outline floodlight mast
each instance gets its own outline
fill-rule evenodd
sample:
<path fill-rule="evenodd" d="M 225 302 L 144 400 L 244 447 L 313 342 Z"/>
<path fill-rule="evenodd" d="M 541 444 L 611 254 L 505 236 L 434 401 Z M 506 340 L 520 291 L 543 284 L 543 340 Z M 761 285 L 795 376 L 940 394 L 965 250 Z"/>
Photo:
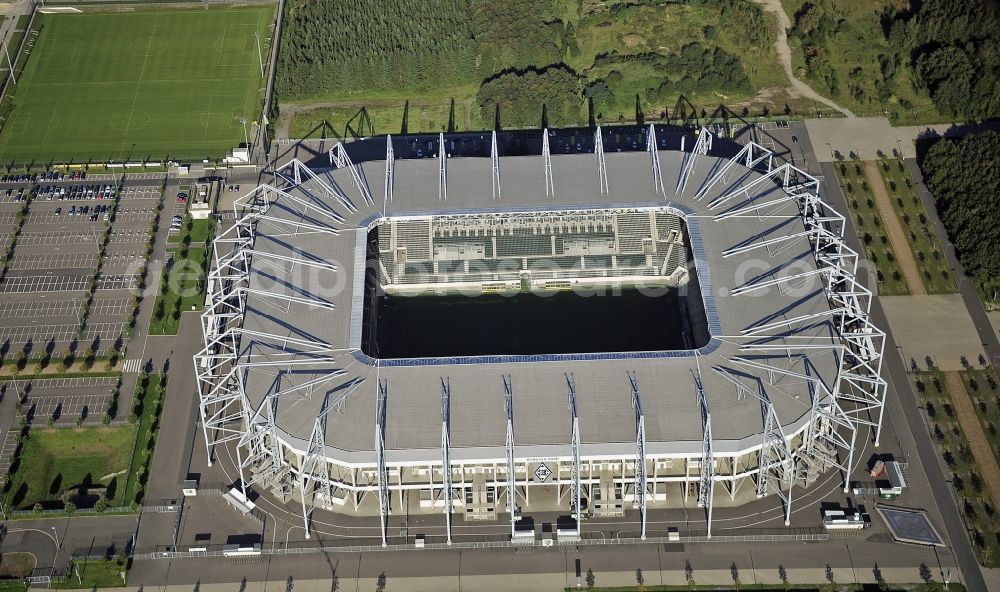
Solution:
<path fill-rule="evenodd" d="M 261 76 L 262 80 L 265 77 L 262 56 L 259 31 L 254 32 L 255 37 L 258 55 L 260 67 Z"/>

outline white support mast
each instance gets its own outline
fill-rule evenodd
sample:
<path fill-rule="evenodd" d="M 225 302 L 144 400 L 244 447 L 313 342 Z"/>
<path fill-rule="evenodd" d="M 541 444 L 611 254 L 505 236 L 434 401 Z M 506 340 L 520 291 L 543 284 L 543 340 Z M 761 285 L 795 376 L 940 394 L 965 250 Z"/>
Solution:
<path fill-rule="evenodd" d="M 702 127 L 699 133 L 693 149 L 690 153 L 685 153 L 684 160 L 675 191 L 676 195 L 682 194 L 694 169 L 699 156 L 706 155 L 711 151 L 713 134 L 706 128 Z"/>
<path fill-rule="evenodd" d="M 767 495 L 773 489 L 785 505 L 785 526 L 790 525 L 792 494 L 796 473 L 796 457 L 788 442 L 777 414 L 760 378 L 754 375 L 745 375 L 741 372 L 715 366 L 715 371 L 734 384 L 737 388 L 739 399 L 752 396 L 760 402 L 763 425 L 761 449 L 758 454 L 757 486 L 756 497 L 761 498 Z M 741 376 L 756 384 L 756 389 L 741 380 Z"/>
<path fill-rule="evenodd" d="M 386 415 L 387 381 L 383 379 L 379 381 L 376 412 L 376 439 L 377 473 L 382 546 L 387 547 L 387 523 L 390 510 L 390 503 L 388 485 L 388 475 L 385 456 L 385 425 Z"/>
<path fill-rule="evenodd" d="M 332 499 L 332 495 L 329 471 L 329 466 L 326 459 L 325 433 L 327 424 L 326 419 L 329 408 L 327 399 L 325 399 L 319 415 L 315 420 L 313 429 L 305 456 L 300 467 L 299 484 L 302 507 L 303 526 L 306 539 L 311 537 L 309 519 L 316 506 L 316 494 L 322 495 L 325 503 L 330 504 Z M 307 498 L 309 505 L 307 509 Z"/>
<path fill-rule="evenodd" d="M 571 505 L 572 515 L 576 521 L 576 535 L 580 537 L 581 531 L 582 510 L 581 503 L 581 483 L 580 444 L 579 426 L 576 403 L 575 382 L 572 374 L 565 374 L 568 390 L 568 405 L 571 415 L 571 446 L 572 462 Z"/>
<path fill-rule="evenodd" d="M 514 445 L 512 388 L 510 375 L 502 375 L 505 398 L 506 422 L 506 442 L 508 507 L 511 523 L 511 535 L 514 536 L 517 519 L 515 468 Z"/>
<path fill-rule="evenodd" d="M 542 150 L 545 174 L 545 192 L 546 196 L 554 196 L 554 186 L 549 141 L 549 133 L 547 128 L 543 130 L 543 141 Z"/>
<path fill-rule="evenodd" d="M 761 162 L 767 162 L 764 172 L 769 172 L 772 167 L 773 152 L 751 141 L 746 144 L 732 159 L 727 160 L 721 168 L 707 180 L 695 195 L 696 201 L 704 198 L 710 191 L 721 183 L 730 182 L 730 176 L 734 174 L 744 175 L 748 172 L 740 169 L 740 165 L 748 170 L 754 170 Z"/>
<path fill-rule="evenodd" d="M 356 186 L 361 193 L 365 202 L 371 206 L 375 205 L 374 201 L 367 184 L 359 173 L 358 168 L 351 160 L 345 147 L 342 142 L 338 142 L 329 152 L 329 157 L 331 165 L 337 168 L 347 168 L 351 171 L 352 178 Z"/>
<path fill-rule="evenodd" d="M 647 150 L 651 156 L 652 173 L 655 192 L 665 196 L 665 190 L 663 182 L 662 175 L 658 153 L 658 146 L 655 133 L 655 126 L 651 123 L 649 126 L 647 136 Z"/>
<path fill-rule="evenodd" d="M 634 371 L 627 372 L 632 392 L 632 405 L 635 412 L 636 430 L 636 456 L 635 479 L 635 503 L 639 507 L 641 515 L 641 539 L 646 540 L 647 511 L 646 513 L 647 493 L 646 444 L 645 440 L 644 417 L 637 380 Z"/>
<path fill-rule="evenodd" d="M 446 523 L 447 544 L 452 544 L 452 517 L 453 495 L 452 474 L 450 458 L 450 378 L 441 378 L 442 392 L 442 434 L 441 438 L 443 482 L 444 508 Z"/>
<path fill-rule="evenodd" d="M 499 199 L 501 195 L 500 184 L 500 179 L 499 156 L 498 150 L 497 135 L 495 130 L 493 130 L 491 136 L 491 150 L 492 172 L 492 193 L 493 199 Z"/>
<path fill-rule="evenodd" d="M 608 178 L 606 168 L 605 156 L 603 147 L 602 130 L 600 126 L 597 126 L 594 137 L 595 151 L 599 175 L 599 188 L 601 194 L 609 194 Z"/>
<path fill-rule="evenodd" d="M 447 201 L 447 154 L 444 135 L 443 132 L 439 134 L 438 144 L 439 178 L 439 201 Z"/>
<path fill-rule="evenodd" d="M 393 202 L 394 170 L 394 154 L 391 135 L 387 135 L 386 140 L 385 184 L 384 197 L 384 201 L 383 212 L 386 208 L 388 203 Z"/>
<path fill-rule="evenodd" d="M 835 344 L 838 367 L 836 379 L 832 385 L 805 371 L 799 372 L 777 365 L 779 360 L 786 360 L 791 352 L 831 346 L 785 341 L 779 344 L 756 343 L 742 346 L 744 351 L 757 354 L 752 358 L 734 357 L 732 361 L 748 367 L 766 370 L 770 375 L 792 376 L 809 384 L 811 400 L 811 415 L 803 450 L 796 458 L 796 474 L 800 463 L 806 471 L 824 471 L 834 466 L 843 472 L 845 492 L 849 491 L 857 434 L 862 428 L 872 429 L 876 447 L 881 434 L 887 384 L 881 375 L 886 335 L 869 319 L 873 294 L 857 281 L 856 273 L 860 256 L 844 243 L 845 218 L 819 198 L 819 180 L 787 163 L 766 172 L 715 199 L 709 204 L 709 209 L 728 208 L 714 217 L 719 221 L 734 217 L 761 217 L 763 209 L 794 203 L 804 226 L 804 233 L 797 233 L 807 241 L 817 269 L 779 277 L 775 269 L 730 291 L 734 296 L 770 287 L 797 286 L 813 277 L 820 279 L 831 310 L 749 327 L 743 330 L 745 336 L 755 336 L 778 329 L 785 336 L 792 336 L 820 322 L 828 322 L 840 342 Z M 734 246 L 729 252 L 736 253 L 760 246 L 780 245 L 783 239 L 776 238 Z M 786 194 L 762 203 L 760 197 L 773 191 L 779 186 Z M 775 350 L 776 356 L 766 356 L 767 349 Z M 754 159 L 749 152 L 744 157 Z"/>
<path fill-rule="evenodd" d="M 702 454 L 700 464 L 700 473 L 698 506 L 706 508 L 707 516 L 707 539 L 712 537 L 712 515 L 715 477 L 714 472 L 714 457 L 711 427 L 711 417 L 699 370 L 699 373 L 695 377 L 699 405 L 701 409 L 703 424 L 703 439 Z"/>

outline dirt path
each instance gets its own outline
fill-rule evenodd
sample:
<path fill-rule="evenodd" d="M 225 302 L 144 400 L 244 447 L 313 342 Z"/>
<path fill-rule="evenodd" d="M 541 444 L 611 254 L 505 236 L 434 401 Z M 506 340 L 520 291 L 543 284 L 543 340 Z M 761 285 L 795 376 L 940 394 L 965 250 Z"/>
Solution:
<path fill-rule="evenodd" d="M 945 372 L 945 381 L 961 426 L 968 440 L 982 477 L 995 504 L 1000 502 L 1000 468 L 990 446 L 978 417 L 972 400 L 965 389 L 959 372 Z"/>
<path fill-rule="evenodd" d="M 874 161 L 864 161 L 865 172 L 885 229 L 887 233 L 901 271 L 909 287 L 910 295 L 927 295 L 923 281 L 906 236 L 906 231 L 895 212 L 878 168 L 878 163 Z"/>
<path fill-rule="evenodd" d="M 766 12 L 776 13 L 779 23 L 775 44 L 775 48 L 791 86 L 791 92 L 799 96 L 817 101 L 834 109 L 846 116 L 852 118 L 856 117 L 853 112 L 818 93 L 807 84 L 794 76 L 792 65 L 791 52 L 787 38 L 787 30 L 792 26 L 789 17 L 785 12 L 780 0 L 753 0 L 763 7 Z"/>

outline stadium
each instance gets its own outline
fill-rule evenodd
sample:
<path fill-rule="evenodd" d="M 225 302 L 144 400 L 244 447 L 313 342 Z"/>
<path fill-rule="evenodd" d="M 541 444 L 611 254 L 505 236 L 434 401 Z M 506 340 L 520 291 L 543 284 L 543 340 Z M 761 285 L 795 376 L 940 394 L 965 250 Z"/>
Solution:
<path fill-rule="evenodd" d="M 352 162 L 352 147 L 336 144 L 323 171 L 294 159 L 236 204 L 236 224 L 216 237 L 203 325 L 205 348 L 194 357 L 203 432 L 211 466 L 213 447 L 234 448 L 244 496 L 253 488 L 300 508 L 307 537 L 314 510 L 381 517 L 383 545 L 390 513 L 444 514 L 450 544 L 453 520 L 509 520 L 512 542 L 534 539 L 532 512 L 562 512 L 559 541 L 579 540 L 588 519 L 637 512 L 645 539 L 648 510 L 696 505 L 704 510 L 710 537 L 713 505 L 738 505 L 771 495 L 790 523 L 794 487 L 807 486 L 826 471 L 841 471 L 845 488 L 864 438 L 879 439 L 886 386 L 880 375 L 885 335 L 868 320 L 872 294 L 855 281 L 859 257 L 843 243 L 844 219 L 819 197 L 819 181 L 751 141 L 742 145 L 716 141 L 707 129 L 678 132 L 652 126 L 637 131 L 639 150 L 605 153 L 601 127 L 572 151 L 540 132 L 538 149 L 522 155 L 501 155 L 496 133 L 481 135 L 483 156 L 449 156 L 456 143 L 443 134 L 428 140 L 428 158 L 395 158 L 412 140 L 385 138 L 353 143 L 383 149 L 386 156 Z"/>

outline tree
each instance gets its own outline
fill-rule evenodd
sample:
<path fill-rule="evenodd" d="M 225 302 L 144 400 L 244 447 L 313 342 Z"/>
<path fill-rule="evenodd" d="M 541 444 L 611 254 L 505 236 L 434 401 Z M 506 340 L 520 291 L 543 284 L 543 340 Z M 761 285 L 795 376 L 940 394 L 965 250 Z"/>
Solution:
<path fill-rule="evenodd" d="M 94 508 L 95 512 L 100 513 L 104 513 L 107 509 L 108 505 L 105 498 L 101 497 L 95 504 Z"/>
<path fill-rule="evenodd" d="M 595 588 L 596 579 L 595 575 L 592 569 L 588 568 L 585 577 L 585 582 L 588 590 L 593 590 L 594 586 Z"/>
<path fill-rule="evenodd" d="M 71 501 L 66 501 L 64 504 L 64 512 L 68 514 L 72 514 L 76 511 L 77 507 L 75 503 Z"/>
<path fill-rule="evenodd" d="M 921 165 L 927 186 L 934 198 L 943 223 L 965 269 L 971 275 L 980 294 L 991 298 L 994 290 L 1000 288 L 1000 259 L 994 255 L 994 246 L 1000 243 L 1000 133 L 989 132 L 981 134 L 971 134 L 958 141 L 941 139 L 931 147 Z M 975 179 L 965 178 L 974 173 Z"/>

